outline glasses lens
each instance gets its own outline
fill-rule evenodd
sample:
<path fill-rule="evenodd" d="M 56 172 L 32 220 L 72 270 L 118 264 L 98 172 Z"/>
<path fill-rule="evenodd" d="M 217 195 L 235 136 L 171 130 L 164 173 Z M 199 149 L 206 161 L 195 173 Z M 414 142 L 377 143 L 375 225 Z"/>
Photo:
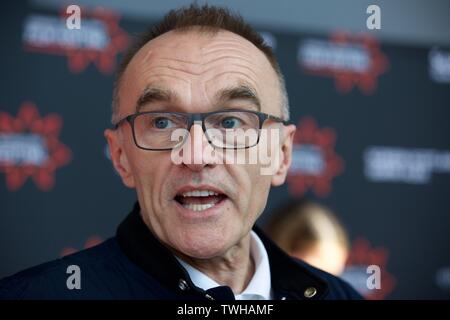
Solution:
<path fill-rule="evenodd" d="M 241 111 L 227 111 L 209 115 L 205 120 L 206 134 L 210 142 L 215 146 L 221 148 L 234 148 L 238 149 L 251 147 L 257 144 L 259 132 L 259 117 L 255 114 L 251 112 Z"/>
<path fill-rule="evenodd" d="M 188 133 L 187 128 L 188 120 L 186 116 L 180 114 L 168 113 L 144 113 L 138 115 L 134 120 L 134 132 L 138 146 L 142 148 L 155 149 L 165 149 L 174 148 L 183 143 Z"/>

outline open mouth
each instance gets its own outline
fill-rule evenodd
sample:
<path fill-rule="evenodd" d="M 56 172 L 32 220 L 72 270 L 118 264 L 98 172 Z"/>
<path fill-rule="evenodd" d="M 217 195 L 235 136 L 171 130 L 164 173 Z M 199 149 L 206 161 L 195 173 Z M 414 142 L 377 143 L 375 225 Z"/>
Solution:
<path fill-rule="evenodd" d="M 203 211 L 214 207 L 219 204 L 227 198 L 226 194 L 221 193 L 211 190 L 190 190 L 192 191 L 181 192 L 175 196 L 175 200 L 182 206 L 186 209 L 194 211 Z"/>

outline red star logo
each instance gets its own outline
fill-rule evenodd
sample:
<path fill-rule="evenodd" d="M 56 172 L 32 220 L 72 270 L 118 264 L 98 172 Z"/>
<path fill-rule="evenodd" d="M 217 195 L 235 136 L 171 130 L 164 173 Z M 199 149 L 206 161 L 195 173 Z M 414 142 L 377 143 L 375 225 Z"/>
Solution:
<path fill-rule="evenodd" d="M 101 72 L 108 74 L 113 72 L 115 67 L 115 59 L 116 55 L 127 48 L 129 40 L 126 32 L 120 28 L 118 23 L 120 19 L 119 15 L 112 11 L 100 7 L 95 9 L 91 14 L 87 14 L 82 10 L 83 15 L 102 22 L 109 36 L 109 44 L 100 51 L 83 48 L 66 47 L 66 54 L 68 57 L 69 67 L 72 72 L 78 73 L 84 70 L 91 61 L 96 65 Z M 62 16 L 66 19 L 69 15 L 64 11 Z"/>
<path fill-rule="evenodd" d="M 392 275 L 387 271 L 388 251 L 384 248 L 373 248 L 367 240 L 362 238 L 359 238 L 354 241 L 347 263 L 347 267 L 358 266 L 365 268 L 370 265 L 375 265 L 381 268 L 381 288 L 367 291 L 365 298 L 373 300 L 384 299 L 394 289 L 396 281 Z M 367 277 L 366 273 L 363 277 Z"/>
<path fill-rule="evenodd" d="M 9 190 L 14 191 L 20 188 L 25 182 L 28 177 L 31 177 L 39 189 L 46 191 L 51 189 L 54 185 L 55 181 L 54 176 L 56 169 L 69 163 L 71 159 L 71 153 L 70 149 L 59 141 L 58 138 L 62 125 L 62 120 L 60 116 L 56 114 L 50 114 L 44 117 L 40 117 L 37 109 L 34 104 L 30 102 L 25 102 L 20 108 L 16 119 L 5 112 L 0 112 L 0 135 L 2 138 L 2 145 L 5 149 L 0 148 L 0 171 L 4 172 L 6 176 L 6 185 Z M 38 163 L 31 161 L 20 156 L 8 156 L 8 149 L 14 148 L 22 154 L 25 154 L 27 146 L 23 147 L 11 145 L 14 137 L 24 138 L 37 137 L 39 139 L 32 142 L 42 156 L 41 158 L 42 162 Z M 5 145 L 9 143 L 9 147 Z"/>
<path fill-rule="evenodd" d="M 90 34 L 90 28 L 96 28 L 94 31 L 101 40 L 97 39 L 95 44 L 99 44 L 103 41 L 107 41 L 104 47 L 98 48 L 89 47 L 85 43 L 69 42 L 64 42 L 57 38 L 52 40 L 53 42 L 46 44 L 30 42 L 25 42 L 24 47 L 26 51 L 41 52 L 51 54 L 67 56 L 70 71 L 76 73 L 82 72 L 92 61 L 102 73 L 109 74 L 113 72 L 116 64 L 116 55 L 123 51 L 127 48 L 129 41 L 128 35 L 119 25 L 120 16 L 109 10 L 102 8 L 96 8 L 91 12 L 83 9 L 81 12 L 81 29 L 65 30 L 66 26 L 66 20 L 70 14 L 66 13 L 66 7 L 64 7 L 60 15 L 60 24 L 51 24 L 45 28 L 54 28 L 53 32 L 61 37 L 61 29 L 75 33 L 81 38 L 89 38 Z M 97 27 L 93 24 L 83 27 L 83 22 L 89 19 L 101 24 L 102 28 Z"/>
<path fill-rule="evenodd" d="M 332 128 L 327 128 L 319 129 L 314 119 L 309 117 L 300 120 L 294 139 L 293 162 L 287 178 L 288 188 L 292 195 L 301 196 L 311 187 L 317 195 L 322 197 L 326 196 L 330 193 L 332 180 L 343 171 L 343 161 L 334 151 L 336 135 Z M 306 162 L 305 159 L 311 159 Z"/>
<path fill-rule="evenodd" d="M 342 69 L 338 67 L 305 67 L 306 72 L 316 75 L 331 77 L 335 79 L 335 85 L 338 91 L 345 93 L 350 92 L 354 86 L 358 86 L 364 94 L 373 94 L 377 87 L 377 78 L 388 70 L 389 64 L 385 55 L 380 51 L 380 47 L 376 39 L 373 38 L 366 34 L 356 36 L 352 36 L 343 32 L 338 32 L 330 37 L 330 42 L 342 45 L 357 45 L 363 49 L 369 60 L 369 67 L 363 71 L 357 71 L 345 69 Z"/>
<path fill-rule="evenodd" d="M 376 90 L 377 84 L 377 77 L 385 72 L 388 68 L 388 62 L 384 54 L 380 51 L 378 42 L 373 38 L 367 35 L 352 37 L 344 33 L 337 33 L 331 37 L 331 41 L 343 44 L 353 42 L 359 42 L 359 44 L 365 48 L 370 58 L 370 68 L 364 73 L 342 72 L 336 72 L 334 76 L 336 81 L 336 86 L 338 90 L 345 93 L 350 91 L 354 85 L 359 87 L 366 94 L 371 94 Z"/>

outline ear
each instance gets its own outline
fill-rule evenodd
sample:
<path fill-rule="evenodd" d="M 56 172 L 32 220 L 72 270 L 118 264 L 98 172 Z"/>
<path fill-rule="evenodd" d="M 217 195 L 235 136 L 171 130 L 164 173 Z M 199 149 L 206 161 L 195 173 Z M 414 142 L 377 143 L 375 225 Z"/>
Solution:
<path fill-rule="evenodd" d="M 279 156 L 280 156 L 279 167 L 272 177 L 271 182 L 272 186 L 280 186 L 285 182 L 288 171 L 292 161 L 292 152 L 294 135 L 296 130 L 296 125 L 291 124 L 283 127 L 283 135 L 280 147 L 280 151 Z"/>
<path fill-rule="evenodd" d="M 123 147 L 123 141 L 120 136 L 121 133 L 117 130 L 107 129 L 104 131 L 104 135 L 107 141 L 109 146 L 109 150 L 112 162 L 114 167 L 121 177 L 123 182 L 127 187 L 131 188 L 135 188 L 135 183 L 134 179 L 128 159 L 125 151 Z"/>

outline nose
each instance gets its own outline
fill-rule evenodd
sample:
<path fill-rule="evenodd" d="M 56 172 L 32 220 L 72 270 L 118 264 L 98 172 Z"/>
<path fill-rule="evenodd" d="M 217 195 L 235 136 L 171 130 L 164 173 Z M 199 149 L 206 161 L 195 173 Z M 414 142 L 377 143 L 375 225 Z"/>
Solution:
<path fill-rule="evenodd" d="M 195 121 L 191 127 L 187 138 L 183 147 L 182 164 L 184 165 L 193 171 L 200 171 L 205 167 L 215 165 L 216 163 L 215 151 L 213 147 L 209 142 L 203 130 L 201 122 Z"/>

